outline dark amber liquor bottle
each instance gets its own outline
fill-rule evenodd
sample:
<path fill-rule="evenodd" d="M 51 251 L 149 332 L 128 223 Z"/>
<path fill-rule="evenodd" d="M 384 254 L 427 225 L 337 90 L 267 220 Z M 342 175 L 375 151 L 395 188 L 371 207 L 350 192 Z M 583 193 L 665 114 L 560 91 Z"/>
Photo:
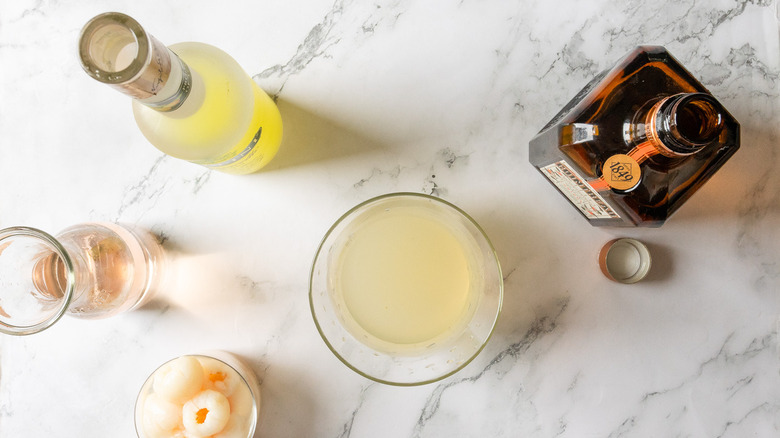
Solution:
<path fill-rule="evenodd" d="M 597 76 L 581 91 L 530 141 L 529 160 L 594 226 L 632 226 L 659 227 L 739 149 L 739 123 L 667 50 L 658 46 L 640 46 L 611 68 Z"/>

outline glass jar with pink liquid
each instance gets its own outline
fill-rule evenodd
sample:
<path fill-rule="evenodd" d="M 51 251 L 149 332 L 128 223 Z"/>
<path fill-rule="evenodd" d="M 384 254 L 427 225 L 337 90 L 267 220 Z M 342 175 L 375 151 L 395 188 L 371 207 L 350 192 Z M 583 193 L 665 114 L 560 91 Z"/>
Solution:
<path fill-rule="evenodd" d="M 112 223 L 84 223 L 69 227 L 54 236 L 35 228 L 27 227 L 11 227 L 0 230 L 0 332 L 13 335 L 26 335 L 39 332 L 51 326 L 65 314 L 86 319 L 104 318 L 139 307 L 149 300 L 160 281 L 164 262 L 164 255 L 161 245 L 151 233 L 134 227 Z"/>

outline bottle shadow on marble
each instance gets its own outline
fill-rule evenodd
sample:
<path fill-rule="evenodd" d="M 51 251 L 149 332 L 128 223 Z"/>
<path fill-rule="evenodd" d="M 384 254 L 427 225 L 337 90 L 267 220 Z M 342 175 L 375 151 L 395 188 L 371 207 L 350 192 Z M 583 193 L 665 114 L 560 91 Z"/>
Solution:
<path fill-rule="evenodd" d="M 386 148 L 380 140 L 372 137 L 365 132 L 359 132 L 327 117 L 313 108 L 305 108 L 294 103 L 279 98 L 277 105 L 281 113 L 283 122 L 283 138 L 279 151 L 274 159 L 266 166 L 260 170 L 259 174 L 271 172 L 287 168 L 301 166 L 363 154 Z"/>
<path fill-rule="evenodd" d="M 229 256 L 218 251 L 195 252 L 167 237 L 158 235 L 165 253 L 165 264 L 161 266 L 160 279 L 153 296 L 143 306 L 136 308 L 134 312 L 166 313 L 172 311 L 188 313 L 209 319 L 211 315 L 218 316 L 228 312 L 231 307 L 247 299 L 250 287 L 242 282 L 242 278 L 231 270 Z"/>

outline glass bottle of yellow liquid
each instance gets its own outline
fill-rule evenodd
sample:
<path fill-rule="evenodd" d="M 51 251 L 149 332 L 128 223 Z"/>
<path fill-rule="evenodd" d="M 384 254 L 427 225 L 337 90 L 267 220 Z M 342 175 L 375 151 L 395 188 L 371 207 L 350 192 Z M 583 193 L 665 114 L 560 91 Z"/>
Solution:
<path fill-rule="evenodd" d="M 248 75 L 233 58 L 218 48 L 202 43 L 188 42 L 165 46 L 144 30 L 136 20 L 122 13 L 110 12 L 96 16 L 85 25 L 81 33 L 79 49 L 82 66 L 91 77 L 133 97 L 133 112 L 140 130 L 153 145 L 166 154 L 227 173 L 244 174 L 255 172 L 267 164 L 278 151 L 282 136 L 282 120 L 278 109 L 273 101 Z"/>

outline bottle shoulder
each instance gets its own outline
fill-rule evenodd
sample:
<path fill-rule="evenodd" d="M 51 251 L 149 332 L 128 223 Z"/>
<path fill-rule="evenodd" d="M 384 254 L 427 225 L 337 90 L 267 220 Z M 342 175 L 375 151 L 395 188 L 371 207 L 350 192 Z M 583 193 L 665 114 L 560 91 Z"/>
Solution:
<path fill-rule="evenodd" d="M 640 46 L 610 68 L 606 69 L 596 76 L 578 92 L 542 130 L 571 123 L 606 124 L 618 119 L 621 125 L 624 119 L 630 119 L 637 110 L 651 101 L 679 93 L 704 92 L 710 94 L 708 90 L 669 53 L 661 46 Z"/>
<path fill-rule="evenodd" d="M 257 86 L 232 57 L 217 47 L 202 43 L 187 42 L 175 44 L 169 47 L 190 68 L 192 75 L 192 87 L 189 95 L 182 105 L 174 111 L 160 112 L 137 102 L 132 103 L 137 124 L 147 139 L 159 149 L 172 156 L 193 161 L 206 159 L 226 152 L 235 146 L 250 128 L 255 106 L 255 90 Z"/>
<path fill-rule="evenodd" d="M 561 149 L 587 149 L 590 154 L 616 153 L 636 146 L 645 122 L 636 118 L 662 99 L 682 93 L 711 93 L 669 53 L 661 46 L 640 46 L 612 67 L 594 78 L 554 117 L 531 142 L 531 148 L 554 147 Z M 728 133 L 724 137 L 732 138 L 738 129 L 738 123 L 724 108 L 723 112 Z M 587 131 L 592 133 L 585 142 L 579 136 L 570 134 Z M 558 139 L 557 144 L 549 144 L 552 138 Z"/>

